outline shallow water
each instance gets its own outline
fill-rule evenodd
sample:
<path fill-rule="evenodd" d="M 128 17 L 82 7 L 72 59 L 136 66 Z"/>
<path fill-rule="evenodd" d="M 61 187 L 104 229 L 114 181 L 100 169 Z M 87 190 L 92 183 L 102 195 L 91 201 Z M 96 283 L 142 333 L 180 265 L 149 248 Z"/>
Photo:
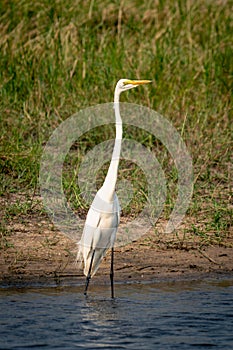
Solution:
<path fill-rule="evenodd" d="M 83 287 L 69 287 L 29 289 L 0 289 L 0 308 L 1 312 L 0 329 L 0 349 L 90 349 L 216 349 L 233 349 L 233 280 L 226 279 L 201 282 L 186 282 L 143 284 L 116 284 L 116 300 L 111 300 L 108 286 L 98 286 L 92 285 L 89 295 L 86 299 L 83 294 Z"/>

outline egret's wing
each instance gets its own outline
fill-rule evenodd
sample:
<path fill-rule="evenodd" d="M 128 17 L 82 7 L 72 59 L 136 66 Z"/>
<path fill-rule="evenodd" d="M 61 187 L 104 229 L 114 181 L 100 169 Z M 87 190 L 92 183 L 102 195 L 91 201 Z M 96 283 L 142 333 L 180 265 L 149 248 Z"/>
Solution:
<path fill-rule="evenodd" d="M 95 232 L 99 225 L 101 213 L 94 211 L 91 206 L 88 212 L 83 232 L 81 239 L 79 243 L 79 251 L 81 250 L 82 255 L 84 260 L 87 259 L 89 253 L 93 248 L 93 240 L 95 236 Z"/>
<path fill-rule="evenodd" d="M 95 251 L 92 266 L 91 276 L 93 276 L 96 272 L 102 259 L 105 255 L 108 248 L 113 247 L 115 241 L 117 229 L 119 224 L 120 212 L 120 208 L 117 196 L 115 194 L 113 202 L 109 203 L 99 200 L 98 196 L 96 196 L 88 212 L 83 232 L 82 237 L 79 243 L 79 251 L 83 258 L 85 267 L 84 268 L 84 274 L 87 275 L 89 271 L 93 251 Z M 96 204 L 99 205 L 98 209 Z"/>
<path fill-rule="evenodd" d="M 115 210 L 117 213 L 117 227 L 119 226 L 120 220 L 121 207 L 119 202 L 117 194 L 115 192 L 114 202 L 114 206 Z"/>

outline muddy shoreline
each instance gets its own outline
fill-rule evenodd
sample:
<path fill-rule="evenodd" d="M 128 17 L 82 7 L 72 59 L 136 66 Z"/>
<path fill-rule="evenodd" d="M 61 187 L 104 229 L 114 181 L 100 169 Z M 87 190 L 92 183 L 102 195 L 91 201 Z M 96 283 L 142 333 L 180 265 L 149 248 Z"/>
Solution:
<path fill-rule="evenodd" d="M 229 246 L 209 245 L 200 249 L 200 246 L 192 244 L 181 247 L 174 243 L 169 246 L 160 240 L 148 237 L 123 247 L 115 249 L 115 283 L 137 283 L 163 281 L 199 280 L 209 278 L 220 278 L 226 276 L 233 277 L 233 249 Z M 18 227 L 18 231 L 8 237 L 8 248 L 0 250 L 0 287 L 29 287 L 38 286 L 43 287 L 69 285 L 82 285 L 85 280 L 81 266 L 75 262 L 76 250 L 75 242 L 57 232 L 48 229 L 26 231 L 26 225 Z M 92 286 L 104 284 L 109 284 L 110 254 L 107 254 L 91 282 Z"/>
<path fill-rule="evenodd" d="M 116 283 L 140 283 L 152 281 L 198 280 L 210 277 L 233 276 L 233 233 L 229 230 L 219 242 L 209 237 L 208 241 L 203 240 L 199 237 L 187 232 L 194 219 L 187 216 L 184 225 L 180 230 L 169 235 L 163 235 L 165 222 L 158 221 L 156 227 L 136 241 L 122 247 L 115 247 L 114 267 Z M 57 230 L 42 209 L 39 196 L 37 201 L 34 199 L 30 207 L 30 211 L 14 213 L 6 220 L 6 216 L 1 218 L 4 226 L 0 242 L 0 287 L 48 286 L 65 285 L 83 285 L 85 279 L 81 264 L 76 263 L 77 247 L 76 242 L 72 240 Z M 100 284 L 109 284 L 110 256 L 108 252 L 91 282 L 92 286 Z M 13 196 L 0 199 L 0 203 L 4 210 L 11 204 L 25 201 L 25 197 Z M 122 217 L 120 223 L 124 225 L 128 218 Z"/>

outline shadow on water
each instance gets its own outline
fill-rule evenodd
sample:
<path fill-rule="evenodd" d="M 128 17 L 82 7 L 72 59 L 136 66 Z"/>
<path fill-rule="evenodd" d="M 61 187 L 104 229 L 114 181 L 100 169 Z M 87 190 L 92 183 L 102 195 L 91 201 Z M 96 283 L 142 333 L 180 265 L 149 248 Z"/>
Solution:
<path fill-rule="evenodd" d="M 72 286 L 52 288 L 28 289 L 0 289 L 0 308 L 1 312 L 0 329 L 1 349 L 39 349 L 43 348 L 54 349 L 192 349 L 206 349 L 210 348 L 221 349 L 228 349 L 233 348 L 233 279 L 215 279 L 207 281 L 188 282 L 129 284 L 116 284 L 116 299 L 110 299 L 110 290 L 108 286 L 102 286 L 92 285 L 89 295 L 85 298 L 83 294 L 83 286 Z"/>

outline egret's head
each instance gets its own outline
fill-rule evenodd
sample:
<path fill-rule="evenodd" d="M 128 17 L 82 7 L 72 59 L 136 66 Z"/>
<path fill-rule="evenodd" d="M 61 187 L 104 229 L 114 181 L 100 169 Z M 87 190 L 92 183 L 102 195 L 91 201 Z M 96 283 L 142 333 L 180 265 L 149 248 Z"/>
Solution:
<path fill-rule="evenodd" d="M 151 83 L 151 80 L 136 80 L 124 79 L 120 79 L 118 82 L 116 87 L 119 92 L 120 93 L 127 90 L 137 87 L 139 85 L 150 83 Z"/>

